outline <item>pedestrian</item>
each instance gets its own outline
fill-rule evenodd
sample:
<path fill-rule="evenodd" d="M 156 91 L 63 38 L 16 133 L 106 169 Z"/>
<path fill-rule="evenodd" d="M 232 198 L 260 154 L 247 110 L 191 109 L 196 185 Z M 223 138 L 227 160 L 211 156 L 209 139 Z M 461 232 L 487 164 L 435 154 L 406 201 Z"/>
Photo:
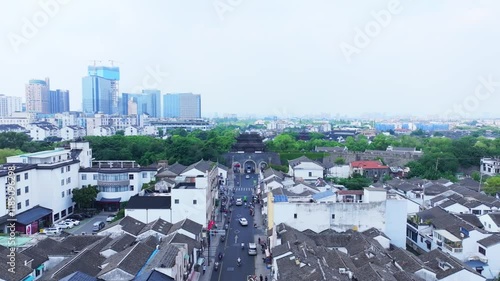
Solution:
<path fill-rule="evenodd" d="M 266 281 L 268 281 L 268 277 L 266 275 L 265 280 Z"/>
<path fill-rule="evenodd" d="M 261 238 L 259 236 L 258 240 L 259 246 L 261 243 Z"/>
<path fill-rule="evenodd" d="M 261 273 L 260 277 L 260 281 L 263 281 L 263 277 Z"/>
<path fill-rule="evenodd" d="M 205 274 L 206 270 L 206 265 L 203 265 L 203 274 Z"/>

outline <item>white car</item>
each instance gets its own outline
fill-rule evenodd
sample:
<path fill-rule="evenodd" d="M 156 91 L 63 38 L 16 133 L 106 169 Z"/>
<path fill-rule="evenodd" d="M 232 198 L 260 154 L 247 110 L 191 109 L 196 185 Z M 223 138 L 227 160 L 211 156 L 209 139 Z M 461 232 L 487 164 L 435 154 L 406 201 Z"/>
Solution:
<path fill-rule="evenodd" d="M 66 229 L 74 227 L 73 226 L 73 224 L 62 221 L 63 222 L 59 222 L 55 224 L 54 223 L 54 227 L 62 229 Z"/>
<path fill-rule="evenodd" d="M 247 226 L 248 224 L 248 220 L 247 222 L 246 218 L 241 218 L 240 217 L 239 222 L 242 226 Z"/>
<path fill-rule="evenodd" d="M 239 199 L 236 199 L 236 203 L 235 204 L 236 206 L 240 206 L 243 205 L 243 202 L 241 198 L 237 198 Z"/>
<path fill-rule="evenodd" d="M 80 223 L 80 221 L 73 219 L 66 219 L 63 221 L 70 223 L 72 223 L 74 225 L 79 225 Z"/>
<path fill-rule="evenodd" d="M 106 222 L 111 222 L 115 219 L 115 215 L 109 215 L 106 220 Z"/>
<path fill-rule="evenodd" d="M 247 174 L 245 178 L 248 179 L 251 177 L 248 175 Z"/>

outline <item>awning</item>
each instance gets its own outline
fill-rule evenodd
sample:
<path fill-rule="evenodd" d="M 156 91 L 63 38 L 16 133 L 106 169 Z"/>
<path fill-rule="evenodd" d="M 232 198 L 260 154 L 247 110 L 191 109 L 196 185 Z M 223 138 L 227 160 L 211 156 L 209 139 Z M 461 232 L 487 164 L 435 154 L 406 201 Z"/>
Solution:
<path fill-rule="evenodd" d="M 21 224 L 26 225 L 30 224 L 48 215 L 52 214 L 52 210 L 50 209 L 39 206 L 36 206 L 26 211 L 21 213 L 16 216 L 17 222 L 17 223 Z"/>
<path fill-rule="evenodd" d="M 208 225 L 207 230 L 211 230 L 214 225 L 215 225 L 215 221 L 211 220 Z"/>
<path fill-rule="evenodd" d="M 105 197 L 101 198 L 98 202 L 107 203 L 117 203 L 121 202 L 121 198 L 103 198 Z"/>
<path fill-rule="evenodd" d="M 448 231 L 444 230 L 440 229 L 442 230 L 436 230 L 434 231 L 448 240 L 452 242 L 460 242 L 461 240 L 450 233 Z"/>

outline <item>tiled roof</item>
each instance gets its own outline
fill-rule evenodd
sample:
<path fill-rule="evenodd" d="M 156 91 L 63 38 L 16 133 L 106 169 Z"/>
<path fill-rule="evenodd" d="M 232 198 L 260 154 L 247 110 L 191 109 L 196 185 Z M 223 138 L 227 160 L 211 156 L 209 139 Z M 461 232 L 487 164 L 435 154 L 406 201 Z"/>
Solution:
<path fill-rule="evenodd" d="M 154 221 L 149 223 L 143 228 L 139 234 L 141 234 L 146 232 L 150 230 L 154 231 L 161 234 L 166 235 L 168 234 L 170 230 L 173 226 L 172 224 L 162 219 L 158 219 Z"/>
<path fill-rule="evenodd" d="M 133 236 L 126 233 L 123 234 L 111 240 L 107 245 L 103 247 L 101 251 L 105 251 L 110 249 L 116 252 L 120 252 L 127 248 L 128 247 L 132 246 L 136 240 L 137 239 Z"/>
<path fill-rule="evenodd" d="M 107 263 L 107 266 L 98 273 L 96 277 L 102 278 L 102 276 L 111 271 L 119 268 L 124 271 L 133 276 L 135 276 L 144 265 L 151 255 L 155 249 L 146 243 L 141 242 L 123 251 L 112 256 L 107 260 L 103 263 Z"/>
<path fill-rule="evenodd" d="M 491 235 L 478 241 L 478 244 L 482 245 L 486 247 L 489 247 L 500 243 L 500 235 L 496 234 L 492 234 L 494 235 Z"/>
<path fill-rule="evenodd" d="M 302 163 L 313 163 L 318 165 L 322 167 L 323 167 L 323 164 L 316 161 L 314 161 L 305 156 L 301 156 L 301 157 L 291 160 L 288 161 L 289 164 L 292 168 Z"/>
<path fill-rule="evenodd" d="M 118 223 L 122 226 L 122 230 L 136 237 L 145 226 L 146 224 L 129 216 L 126 216 Z"/>
<path fill-rule="evenodd" d="M 351 167 L 357 168 L 370 169 L 386 169 L 390 167 L 384 165 L 379 161 L 353 161 L 350 163 Z"/>
<path fill-rule="evenodd" d="M 136 195 L 131 197 L 127 204 L 126 209 L 171 209 L 171 196 L 140 196 Z"/>

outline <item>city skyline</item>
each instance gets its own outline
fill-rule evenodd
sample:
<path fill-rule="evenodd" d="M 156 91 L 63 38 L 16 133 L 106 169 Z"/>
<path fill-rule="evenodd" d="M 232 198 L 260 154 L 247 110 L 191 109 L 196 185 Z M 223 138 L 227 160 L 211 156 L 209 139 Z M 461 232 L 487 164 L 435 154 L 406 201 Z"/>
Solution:
<path fill-rule="evenodd" d="M 498 66 L 494 63 L 499 45 L 496 28 L 499 19 L 491 15 L 500 3 L 487 1 L 473 3 L 462 1 L 444 1 L 430 4 L 411 1 L 374 1 L 364 6 L 336 1 L 324 1 L 313 4 L 297 2 L 257 3 L 245 2 L 226 11 L 214 8 L 216 1 L 202 4 L 151 1 L 149 6 L 133 3 L 88 1 L 84 3 L 60 1 L 57 12 L 49 14 L 36 2 L 9 3 L 9 12 L 2 15 L 8 24 L 0 26 L 0 31 L 5 37 L 0 46 L 0 58 L 5 65 L 0 74 L 8 78 L 0 87 L 0 94 L 23 97 L 26 80 L 50 77 L 53 83 L 70 92 L 71 110 L 81 110 L 81 79 L 94 60 L 121 68 L 120 93 L 140 93 L 142 89 L 156 88 L 165 93 L 192 92 L 203 96 L 203 116 L 211 117 L 215 114 L 299 116 L 323 112 L 327 114 L 357 116 L 372 112 L 390 115 L 443 116 L 457 117 L 482 116 L 489 112 L 496 117 L 495 106 L 500 100 L 497 94 L 500 77 Z M 46 12 L 49 18 L 46 24 L 39 24 L 31 37 L 22 34 L 26 21 L 33 21 L 34 14 Z M 101 20 L 88 21 L 88 12 Z"/>

